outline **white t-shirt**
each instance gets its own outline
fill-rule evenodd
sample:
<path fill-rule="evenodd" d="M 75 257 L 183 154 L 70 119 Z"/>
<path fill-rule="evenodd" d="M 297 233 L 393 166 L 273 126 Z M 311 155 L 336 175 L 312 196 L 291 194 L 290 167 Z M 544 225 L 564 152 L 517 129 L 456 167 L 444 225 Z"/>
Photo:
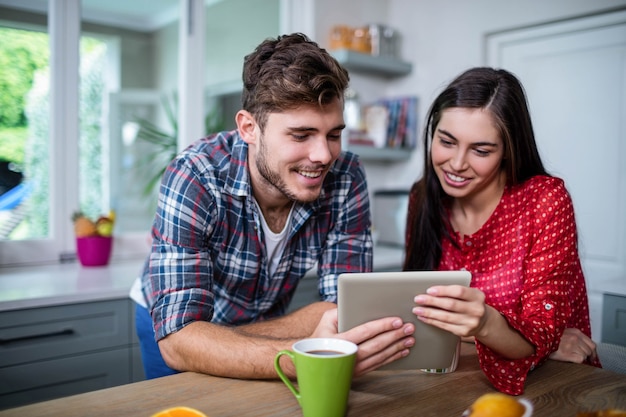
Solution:
<path fill-rule="evenodd" d="M 269 270 L 270 276 L 274 275 L 278 266 L 287 243 L 287 239 L 291 224 L 293 209 L 293 204 L 290 210 L 287 220 L 283 229 L 278 233 L 274 233 L 269 227 L 256 200 L 253 200 L 259 209 L 260 217 L 265 239 L 265 243 L 267 251 Z"/>

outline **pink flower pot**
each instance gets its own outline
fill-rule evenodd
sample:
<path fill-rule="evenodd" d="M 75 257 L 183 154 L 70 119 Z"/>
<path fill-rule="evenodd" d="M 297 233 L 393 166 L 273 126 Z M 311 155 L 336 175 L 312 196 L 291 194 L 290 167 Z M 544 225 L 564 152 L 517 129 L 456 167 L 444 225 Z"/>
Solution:
<path fill-rule="evenodd" d="M 93 236 L 87 237 L 76 237 L 77 255 L 80 262 L 83 266 L 103 266 L 108 264 L 112 250 L 113 237 Z"/>

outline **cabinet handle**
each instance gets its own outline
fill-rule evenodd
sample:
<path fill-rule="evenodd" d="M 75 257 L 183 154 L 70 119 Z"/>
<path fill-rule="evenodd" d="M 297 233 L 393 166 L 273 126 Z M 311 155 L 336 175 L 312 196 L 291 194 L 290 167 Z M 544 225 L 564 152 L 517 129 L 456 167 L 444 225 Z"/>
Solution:
<path fill-rule="evenodd" d="M 76 332 L 72 329 L 65 329 L 63 330 L 46 333 L 31 335 L 5 339 L 0 337 L 0 346 L 8 345 L 8 344 L 26 341 L 31 340 L 48 338 L 52 337 L 61 336 L 71 335 Z"/>

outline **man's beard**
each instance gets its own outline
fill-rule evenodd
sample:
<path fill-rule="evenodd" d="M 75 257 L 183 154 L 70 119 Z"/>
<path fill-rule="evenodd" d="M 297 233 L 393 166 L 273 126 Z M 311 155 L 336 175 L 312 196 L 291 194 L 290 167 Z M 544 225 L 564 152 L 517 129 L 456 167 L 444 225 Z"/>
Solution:
<path fill-rule="evenodd" d="M 266 183 L 272 186 L 278 190 L 291 201 L 299 201 L 295 195 L 289 190 L 285 182 L 281 177 L 279 173 L 271 169 L 268 163 L 268 150 L 265 144 L 263 135 L 261 135 L 259 142 L 259 150 L 255 160 L 257 168 L 261 176 L 265 179 Z"/>

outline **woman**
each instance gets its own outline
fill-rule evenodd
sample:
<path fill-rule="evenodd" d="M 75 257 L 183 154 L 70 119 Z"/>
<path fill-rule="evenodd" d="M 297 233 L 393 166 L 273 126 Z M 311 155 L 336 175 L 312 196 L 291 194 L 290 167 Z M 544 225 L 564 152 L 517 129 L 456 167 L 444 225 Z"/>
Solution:
<path fill-rule="evenodd" d="M 412 186 L 408 212 L 405 270 L 468 270 L 473 274 L 470 288 L 455 286 L 436 286 L 417 296 L 414 313 L 423 321 L 475 341 L 482 370 L 498 390 L 515 395 L 522 394 L 527 373 L 553 354 L 556 359 L 567 359 L 557 348 L 567 327 L 562 348 L 567 344 L 579 346 L 580 359 L 599 366 L 591 339 L 586 288 L 577 249 L 577 233 L 572 202 L 562 180 L 547 174 L 538 152 L 524 90 L 516 77 L 507 71 L 488 68 L 473 68 L 460 75 L 436 98 L 428 114 L 424 137 L 425 168 L 423 177 Z"/>

